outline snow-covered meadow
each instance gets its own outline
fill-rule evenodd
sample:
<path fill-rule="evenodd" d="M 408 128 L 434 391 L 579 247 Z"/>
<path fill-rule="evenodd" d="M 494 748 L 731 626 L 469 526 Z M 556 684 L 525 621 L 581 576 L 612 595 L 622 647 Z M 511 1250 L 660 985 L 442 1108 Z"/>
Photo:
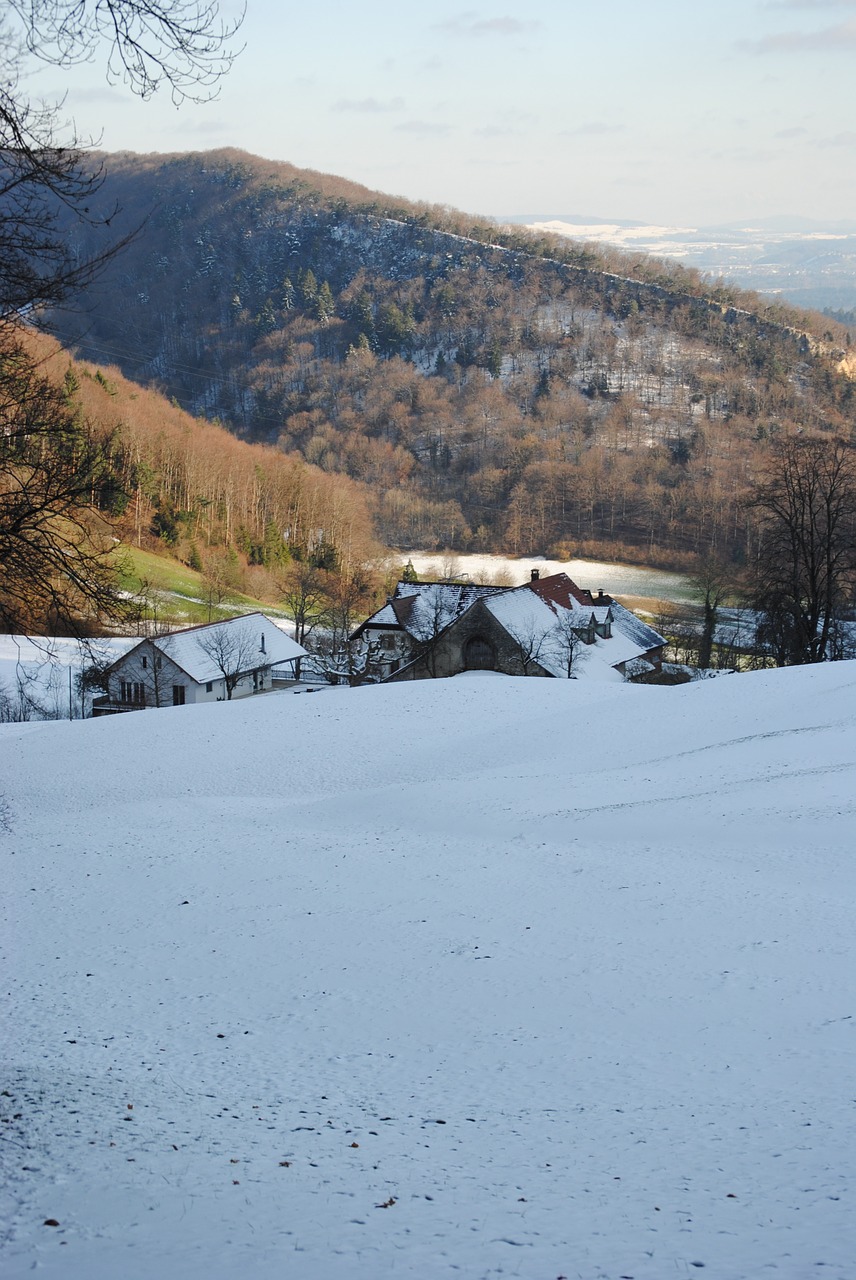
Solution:
<path fill-rule="evenodd" d="M 92 663 L 111 661 L 121 656 L 137 640 L 128 638 L 104 638 L 85 640 L 0 634 L 0 722 L 51 719 L 76 719 L 91 714 L 92 691 L 81 691 L 78 677 Z"/>
<path fill-rule="evenodd" d="M 179 1280 L 383 1280 L 387 1277 L 657 1280 L 672 1276 L 852 1280 L 856 1250 L 854 1192 L 856 663 L 740 676 L 671 689 L 489 676 L 262 698 L 76 722 L 11 725 L 2 728 L 3 990 L 0 1267 L 6 1279 Z"/>

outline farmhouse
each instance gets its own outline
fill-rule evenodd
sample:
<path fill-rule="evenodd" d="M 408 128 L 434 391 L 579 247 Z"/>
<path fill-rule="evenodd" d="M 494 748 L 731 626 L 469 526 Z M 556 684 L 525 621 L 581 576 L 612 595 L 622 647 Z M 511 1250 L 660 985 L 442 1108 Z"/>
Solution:
<path fill-rule="evenodd" d="M 661 635 L 605 593 L 593 594 L 578 587 L 565 573 L 541 579 L 535 569 L 530 582 L 513 589 L 441 582 L 400 582 L 385 606 L 354 631 L 351 640 L 381 680 L 392 681 L 452 676 L 465 671 L 492 671 L 505 674 L 562 678 L 639 679 L 660 669 L 665 641 Z"/>
<path fill-rule="evenodd" d="M 294 665 L 307 652 L 266 616 L 258 612 L 142 640 L 106 670 L 106 696 L 94 700 L 93 716 L 134 710 L 228 700 L 271 691 L 280 680 L 294 679 Z"/>

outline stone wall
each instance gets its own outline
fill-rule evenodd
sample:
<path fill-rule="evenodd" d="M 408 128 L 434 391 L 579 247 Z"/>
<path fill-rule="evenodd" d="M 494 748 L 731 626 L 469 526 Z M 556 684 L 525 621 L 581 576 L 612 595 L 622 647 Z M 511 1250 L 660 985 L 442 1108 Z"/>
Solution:
<path fill-rule="evenodd" d="M 436 640 L 425 645 L 422 653 L 405 667 L 388 678 L 391 683 L 410 679 L 443 678 L 456 675 L 467 669 L 466 652 L 468 641 L 483 637 L 492 647 L 496 658 L 495 669 L 503 674 L 521 676 L 525 675 L 550 676 L 548 672 L 538 664 L 530 661 L 526 670 L 522 661 L 520 648 L 516 642 L 487 609 L 483 601 L 478 601 L 458 620 L 449 626 Z"/>

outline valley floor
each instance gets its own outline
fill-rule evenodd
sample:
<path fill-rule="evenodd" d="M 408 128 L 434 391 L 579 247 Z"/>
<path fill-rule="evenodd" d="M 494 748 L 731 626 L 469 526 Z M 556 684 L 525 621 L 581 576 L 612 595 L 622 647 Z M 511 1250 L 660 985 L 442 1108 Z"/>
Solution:
<path fill-rule="evenodd" d="M 4 1048 L 0 1052 L 0 1265 L 7 1280 L 37 1272 L 47 1280 L 232 1280 L 378 1280 L 385 1277 L 649 1280 L 706 1274 L 721 1280 L 851 1280 L 856 1256 L 853 970 L 856 663 L 842 663 L 662 689 L 559 681 L 469 678 L 260 699 L 82 722 L 8 725 L 0 733 Z"/>

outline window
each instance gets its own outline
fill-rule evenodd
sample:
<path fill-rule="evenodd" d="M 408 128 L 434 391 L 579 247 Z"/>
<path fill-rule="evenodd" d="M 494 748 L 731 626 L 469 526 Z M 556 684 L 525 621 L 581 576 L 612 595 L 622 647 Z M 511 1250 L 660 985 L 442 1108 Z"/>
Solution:
<path fill-rule="evenodd" d="M 128 705 L 145 706 L 145 690 L 144 685 L 140 682 L 132 682 L 123 680 L 120 687 L 121 703 Z"/>
<path fill-rule="evenodd" d="M 265 640 L 264 632 L 263 634 L 262 632 L 261 637 L 260 649 L 263 654 L 266 653 Z"/>
<path fill-rule="evenodd" d="M 214 682 L 210 681 L 206 683 L 206 692 L 210 694 L 213 690 L 213 683 Z"/>
<path fill-rule="evenodd" d="M 155 669 L 160 672 L 162 665 L 162 658 L 159 654 L 155 658 Z"/>
<path fill-rule="evenodd" d="M 148 657 L 144 654 L 141 659 L 141 664 L 143 669 L 147 669 L 148 665 Z"/>
<path fill-rule="evenodd" d="M 466 670 L 496 670 L 496 656 L 492 644 L 484 637 L 476 635 L 472 637 L 467 641 L 464 652 L 464 665 Z"/>
<path fill-rule="evenodd" d="M 178 706 L 185 705 L 185 686 L 181 685 L 173 685 L 173 705 Z"/>
<path fill-rule="evenodd" d="M 395 635 L 382 635 L 380 641 L 382 651 L 395 651 L 397 647 L 397 639 Z"/>

